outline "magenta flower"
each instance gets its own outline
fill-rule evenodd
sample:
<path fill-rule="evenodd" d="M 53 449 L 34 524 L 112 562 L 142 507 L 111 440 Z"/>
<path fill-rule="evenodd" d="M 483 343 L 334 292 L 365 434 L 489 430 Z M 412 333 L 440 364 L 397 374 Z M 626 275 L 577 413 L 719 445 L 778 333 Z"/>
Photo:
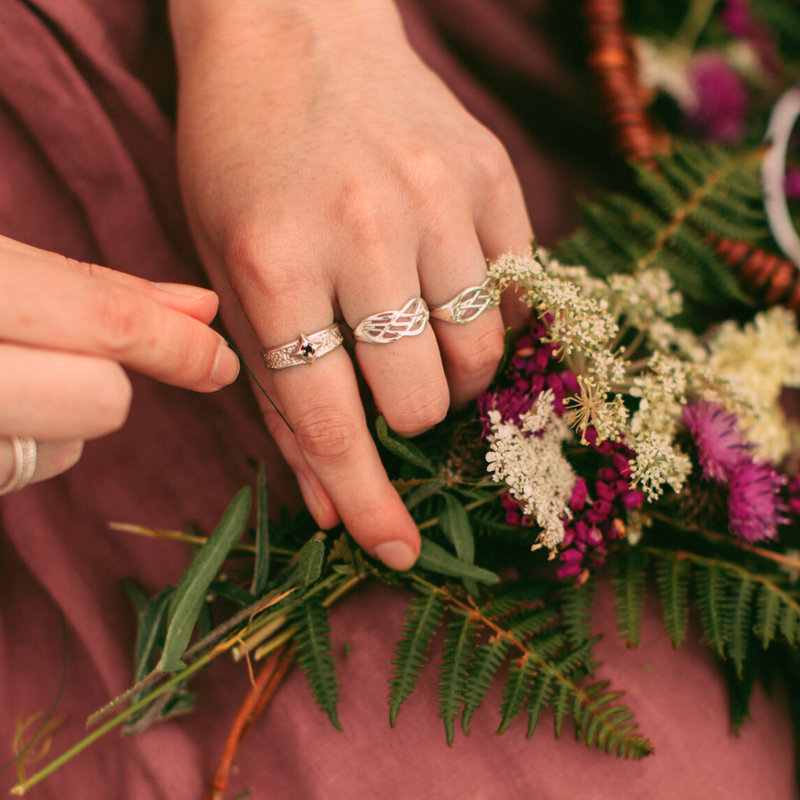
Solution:
<path fill-rule="evenodd" d="M 491 424 L 488 413 L 493 410 L 499 411 L 503 422 L 519 425 L 521 416 L 530 411 L 534 401 L 533 396 L 527 393 L 523 393 L 516 388 L 503 388 L 490 392 L 482 392 L 477 399 L 477 407 L 479 419 L 482 424 L 482 434 L 485 438 L 491 431 Z"/>
<path fill-rule="evenodd" d="M 720 483 L 726 482 L 739 464 L 748 457 L 749 448 L 739 432 L 737 417 L 733 414 L 725 411 L 715 403 L 702 400 L 692 402 L 685 407 L 683 417 L 698 450 L 699 461 L 705 478 Z"/>
<path fill-rule="evenodd" d="M 734 142 L 740 140 L 744 132 L 745 117 L 748 105 L 747 95 L 739 77 L 722 56 L 715 54 L 707 54 L 694 59 L 689 69 L 689 76 L 696 94 L 696 102 L 693 107 L 687 110 L 687 121 L 690 127 L 710 140 L 717 142 Z"/>
<path fill-rule="evenodd" d="M 786 482 L 785 478 L 777 473 L 770 465 L 753 461 L 748 459 L 740 463 L 730 478 L 728 506 L 730 531 L 739 538 L 751 543 L 775 538 L 777 534 L 777 526 L 788 522 L 785 516 L 787 509 L 780 496 L 780 491 Z"/>
<path fill-rule="evenodd" d="M 727 0 L 719 13 L 722 24 L 733 37 L 749 42 L 757 53 L 760 60 L 762 69 L 771 74 L 777 74 L 780 68 L 776 45 L 776 36 L 753 16 L 750 6 L 750 0 Z"/>

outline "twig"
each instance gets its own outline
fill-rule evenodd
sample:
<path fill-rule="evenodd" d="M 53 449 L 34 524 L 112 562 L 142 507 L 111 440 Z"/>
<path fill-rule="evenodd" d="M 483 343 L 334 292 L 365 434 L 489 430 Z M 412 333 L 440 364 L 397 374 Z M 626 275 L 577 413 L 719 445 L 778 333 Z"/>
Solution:
<path fill-rule="evenodd" d="M 284 648 L 282 647 L 264 664 L 256 680 L 255 685 L 251 687 L 234 719 L 223 747 L 222 754 L 213 778 L 204 796 L 204 800 L 222 800 L 228 784 L 231 769 L 237 752 L 247 734 L 277 687 L 279 681 L 269 693 L 274 676 L 278 673 Z"/>

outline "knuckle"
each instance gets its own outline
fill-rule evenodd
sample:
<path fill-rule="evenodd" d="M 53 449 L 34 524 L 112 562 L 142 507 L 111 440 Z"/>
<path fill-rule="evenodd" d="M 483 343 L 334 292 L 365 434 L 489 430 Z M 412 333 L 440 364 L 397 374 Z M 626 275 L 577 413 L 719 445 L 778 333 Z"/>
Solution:
<path fill-rule="evenodd" d="M 450 168 L 444 158 L 437 153 L 429 150 L 422 150 L 409 155 L 411 174 L 418 185 L 427 191 L 439 189 L 450 186 L 453 180 Z"/>
<path fill-rule="evenodd" d="M 356 425 L 352 417 L 346 410 L 329 407 L 312 407 L 293 420 L 293 427 L 298 444 L 305 453 L 318 460 L 334 463 L 343 461 L 352 453 L 356 445 L 357 437 Z"/>
<path fill-rule="evenodd" d="M 499 140 L 493 136 L 489 135 L 481 139 L 479 143 L 470 150 L 470 162 L 479 182 L 485 187 L 491 188 L 502 187 L 513 178 L 514 173 L 510 158 L 505 148 Z"/>
<path fill-rule="evenodd" d="M 143 333 L 143 319 L 142 310 L 132 293 L 113 286 L 105 286 L 98 292 L 99 296 L 97 305 L 96 334 L 99 344 L 103 351 L 113 356 L 119 356 L 128 352 L 140 341 Z"/>
<path fill-rule="evenodd" d="M 296 290 L 296 274 L 291 267 L 297 263 L 299 246 L 297 239 L 285 233 L 280 226 L 265 224 L 244 224 L 228 240 L 224 249 L 223 257 L 231 284 L 238 293 L 252 291 L 268 292 L 274 296 L 280 296 L 285 292 Z"/>
<path fill-rule="evenodd" d="M 339 194 L 334 211 L 337 222 L 355 241 L 360 247 L 380 247 L 384 244 L 387 221 L 386 204 L 382 198 L 380 192 L 369 184 L 353 184 L 343 188 Z"/>
<path fill-rule="evenodd" d="M 415 387 L 406 393 L 401 404 L 392 410 L 385 412 L 388 424 L 397 432 L 404 435 L 414 435 L 430 428 L 443 420 L 448 412 L 449 404 L 449 396 L 447 392 L 442 390 L 440 386 L 427 383 Z"/>
<path fill-rule="evenodd" d="M 504 347 L 504 336 L 501 329 L 492 328 L 482 332 L 468 349 L 464 352 L 459 354 L 458 369 L 466 375 L 481 375 L 492 374 L 497 367 L 503 355 Z"/>

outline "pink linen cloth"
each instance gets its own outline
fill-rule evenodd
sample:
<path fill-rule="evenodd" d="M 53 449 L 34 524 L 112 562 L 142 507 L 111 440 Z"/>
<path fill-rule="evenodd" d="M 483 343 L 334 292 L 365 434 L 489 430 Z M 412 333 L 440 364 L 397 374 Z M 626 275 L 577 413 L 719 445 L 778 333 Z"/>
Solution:
<path fill-rule="evenodd" d="M 349 643 L 350 655 L 339 659 L 343 734 L 334 731 L 312 701 L 299 671 L 291 675 L 239 754 L 229 796 L 254 786 L 252 797 L 285 800 L 340 798 L 521 798 L 598 800 L 707 798 L 788 800 L 795 796 L 791 728 L 779 702 L 756 690 L 752 723 L 736 738 L 729 730 L 724 691 L 713 658 L 694 635 L 680 652 L 672 653 L 654 609 L 648 608 L 644 646 L 627 652 L 614 634 L 607 589 L 600 592 L 596 627 L 607 634 L 596 651 L 605 664 L 601 674 L 629 692 L 627 699 L 658 752 L 642 763 L 618 761 L 568 739 L 555 743 L 544 718 L 535 739 L 526 742 L 522 720 L 502 737 L 494 736 L 500 695 L 496 689 L 474 720 L 472 734 L 447 748 L 436 712 L 436 666 L 426 668 L 418 691 L 401 711 L 396 731 L 389 730 L 386 697 L 391 658 L 406 598 L 388 589 L 368 586 L 334 612 L 334 647 Z M 61 615 L 68 641 L 66 687 L 58 709 L 68 720 L 53 735 L 53 754 L 81 738 L 86 717 L 130 684 L 135 617 L 120 587 L 121 577 L 134 576 L 151 592 L 178 578 L 189 554 L 180 544 L 147 541 L 106 529 L 111 520 L 180 528 L 190 521 L 210 530 L 239 486 L 254 480 L 253 462 L 267 457 L 275 498 L 296 498 L 292 481 L 265 432 L 244 381 L 213 396 L 197 396 L 133 375 L 134 401 L 129 421 L 121 432 L 88 445 L 81 463 L 63 477 L 0 499 L 0 762 L 9 758 L 16 724 L 49 707 L 57 691 L 62 664 Z M 156 280 L 204 281 L 182 214 L 175 172 L 172 125 L 162 109 L 174 95 L 160 3 L 143 0 L 3 0 L 0 17 L 0 233 L 31 244 Z M 518 168 L 537 233 L 547 243 L 576 224 L 574 192 L 593 178 L 542 151 L 518 120 L 525 96 L 552 99 L 556 121 L 596 142 L 594 111 L 584 110 L 586 81 L 564 68 L 542 31 L 548 8 L 522 0 L 407 0 L 403 9 L 410 36 L 429 63 L 453 86 L 468 107 L 503 139 Z M 194 685 L 200 694 L 196 713 L 133 738 L 106 737 L 30 793 L 34 800 L 98 797 L 104 800 L 199 800 L 217 760 L 228 726 L 249 685 L 245 668 L 225 662 L 200 675 Z M 12 787 L 14 773 L 0 773 L 0 792 Z M 516 87 L 517 108 L 501 89 Z"/>

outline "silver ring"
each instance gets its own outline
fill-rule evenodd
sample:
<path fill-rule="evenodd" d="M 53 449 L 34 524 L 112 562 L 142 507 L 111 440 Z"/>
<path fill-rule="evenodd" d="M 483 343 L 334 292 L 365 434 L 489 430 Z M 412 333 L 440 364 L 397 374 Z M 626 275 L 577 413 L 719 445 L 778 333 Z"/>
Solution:
<path fill-rule="evenodd" d="M 312 364 L 316 359 L 325 355 L 343 344 L 343 338 L 337 322 L 326 328 L 307 335 L 301 334 L 299 338 L 291 343 L 264 351 L 261 354 L 268 369 L 275 370 L 303 364 Z"/>
<path fill-rule="evenodd" d="M 359 341 L 382 344 L 391 343 L 405 336 L 416 336 L 424 332 L 430 315 L 426 302 L 420 297 L 415 297 L 408 301 L 402 309 L 382 312 L 371 315 L 362 320 L 353 331 L 354 338 Z"/>
<path fill-rule="evenodd" d="M 497 307 L 500 302 L 500 291 L 495 280 L 491 278 L 487 278 L 482 285 L 468 287 L 447 303 L 430 309 L 431 317 L 455 324 L 465 324 L 474 320 L 488 309 Z"/>
<path fill-rule="evenodd" d="M 24 488 L 31 480 L 35 472 L 37 460 L 37 448 L 35 440 L 29 437 L 10 436 L 10 441 L 12 448 L 14 461 L 11 474 L 7 481 L 0 488 L 0 496 Z"/>

